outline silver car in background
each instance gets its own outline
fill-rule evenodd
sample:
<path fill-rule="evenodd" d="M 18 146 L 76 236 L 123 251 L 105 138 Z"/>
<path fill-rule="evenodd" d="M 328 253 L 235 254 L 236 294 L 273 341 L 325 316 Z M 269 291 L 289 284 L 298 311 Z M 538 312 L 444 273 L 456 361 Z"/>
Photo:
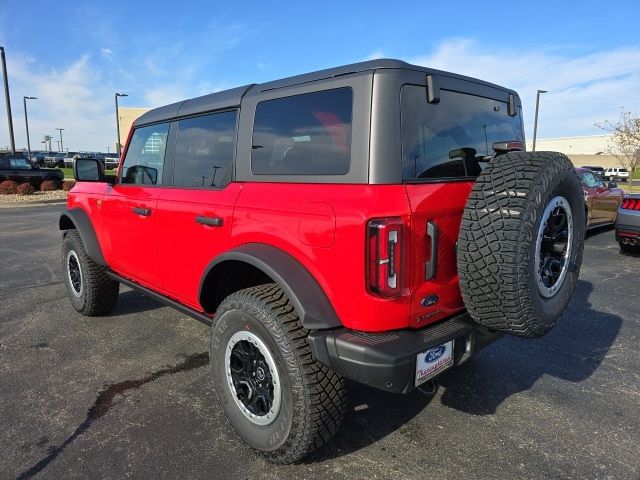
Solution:
<path fill-rule="evenodd" d="M 627 252 L 640 253 L 640 194 L 627 194 L 618 210 L 618 213 L 615 225 L 615 239 L 619 242 L 621 250 Z"/>

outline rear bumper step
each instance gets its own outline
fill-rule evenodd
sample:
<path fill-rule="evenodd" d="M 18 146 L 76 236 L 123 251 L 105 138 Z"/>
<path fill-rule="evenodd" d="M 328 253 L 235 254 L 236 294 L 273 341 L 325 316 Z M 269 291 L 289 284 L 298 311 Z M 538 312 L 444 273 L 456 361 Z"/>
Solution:
<path fill-rule="evenodd" d="M 416 355 L 433 347 L 454 339 L 454 366 L 466 362 L 476 351 L 503 335 L 497 332 L 492 332 L 474 322 L 466 313 L 420 330 L 403 330 L 380 333 L 365 333 L 346 329 L 324 330 L 311 333 L 308 338 L 314 358 L 345 377 L 358 382 L 387 391 L 397 393 L 408 393 L 414 389 Z"/>

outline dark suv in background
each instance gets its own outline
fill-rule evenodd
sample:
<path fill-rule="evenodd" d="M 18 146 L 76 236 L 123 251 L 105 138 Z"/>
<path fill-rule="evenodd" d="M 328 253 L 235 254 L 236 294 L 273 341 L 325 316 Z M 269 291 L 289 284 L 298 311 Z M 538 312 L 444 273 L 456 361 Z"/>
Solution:
<path fill-rule="evenodd" d="M 44 180 L 50 180 L 54 182 L 58 188 L 61 188 L 64 178 L 63 172 L 59 169 L 41 168 L 29 161 L 26 156 L 19 154 L 10 154 L 0 153 L 0 182 L 7 180 L 12 180 L 19 184 L 24 183 L 29 183 L 38 189 Z"/>

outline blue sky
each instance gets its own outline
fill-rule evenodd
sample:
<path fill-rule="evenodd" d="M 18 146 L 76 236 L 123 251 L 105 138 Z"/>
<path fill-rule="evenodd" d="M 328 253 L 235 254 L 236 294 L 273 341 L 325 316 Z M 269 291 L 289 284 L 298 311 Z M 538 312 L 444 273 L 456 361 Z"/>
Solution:
<path fill-rule="evenodd" d="M 622 107 L 640 115 L 640 40 L 637 34 L 640 17 L 640 1 L 524 2 L 435 2 L 419 1 L 397 2 L 295 2 L 131 1 L 57 2 L 4 0 L 0 6 L 0 44 L 6 48 L 17 147 L 26 145 L 22 104 L 23 94 L 40 98 L 28 103 L 32 144 L 38 145 L 43 133 L 55 134 L 55 127 L 65 127 L 65 146 L 74 149 L 104 150 L 115 142 L 114 91 L 129 93 L 121 105 L 152 107 L 248 83 L 255 83 L 323 68 L 379 57 L 395 58 L 481 78 L 518 90 L 523 100 L 527 138 L 532 136 L 536 89 L 550 90 L 541 100 L 539 138 L 603 133 L 592 125 L 602 119 L 616 120 Z M 9 144 L 4 105 L 0 122 L 0 147 Z"/>

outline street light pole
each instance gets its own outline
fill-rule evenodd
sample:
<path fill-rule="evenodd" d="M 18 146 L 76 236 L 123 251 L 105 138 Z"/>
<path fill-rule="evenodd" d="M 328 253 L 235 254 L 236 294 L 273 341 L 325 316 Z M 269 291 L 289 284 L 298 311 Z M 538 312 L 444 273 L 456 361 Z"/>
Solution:
<path fill-rule="evenodd" d="M 27 104 L 26 100 L 31 99 L 37 99 L 37 97 L 31 97 L 25 96 L 23 97 L 24 109 L 25 121 L 26 133 L 28 148 L 28 158 L 31 159 L 30 137 L 29 134 L 28 116 L 27 109 Z"/>
<path fill-rule="evenodd" d="M 120 133 L 119 118 L 119 114 L 118 97 L 124 97 L 128 96 L 127 94 L 119 93 L 115 92 L 115 102 L 116 116 L 117 136 L 117 140 L 116 147 L 118 156 L 120 156 L 121 152 Z"/>
<path fill-rule="evenodd" d="M 532 151 L 536 151 L 536 145 L 537 129 L 538 119 L 539 107 L 540 95 L 548 92 L 545 90 L 537 90 L 536 103 L 535 115 L 533 140 Z"/>
<path fill-rule="evenodd" d="M 5 93 L 6 107 L 8 119 L 9 132 L 10 136 L 11 150 L 14 155 L 15 153 L 15 145 L 13 125 L 12 118 L 10 98 L 9 90 L 8 77 L 6 63 L 5 52 L 4 47 L 0 47 L 0 53 L 3 70 L 4 89 Z"/>
<path fill-rule="evenodd" d="M 60 139 L 60 145 L 59 150 L 62 152 L 64 152 L 64 149 L 62 136 L 62 132 L 64 129 L 65 128 L 60 128 L 56 127 L 56 131 L 57 129 L 59 131 Z"/>

